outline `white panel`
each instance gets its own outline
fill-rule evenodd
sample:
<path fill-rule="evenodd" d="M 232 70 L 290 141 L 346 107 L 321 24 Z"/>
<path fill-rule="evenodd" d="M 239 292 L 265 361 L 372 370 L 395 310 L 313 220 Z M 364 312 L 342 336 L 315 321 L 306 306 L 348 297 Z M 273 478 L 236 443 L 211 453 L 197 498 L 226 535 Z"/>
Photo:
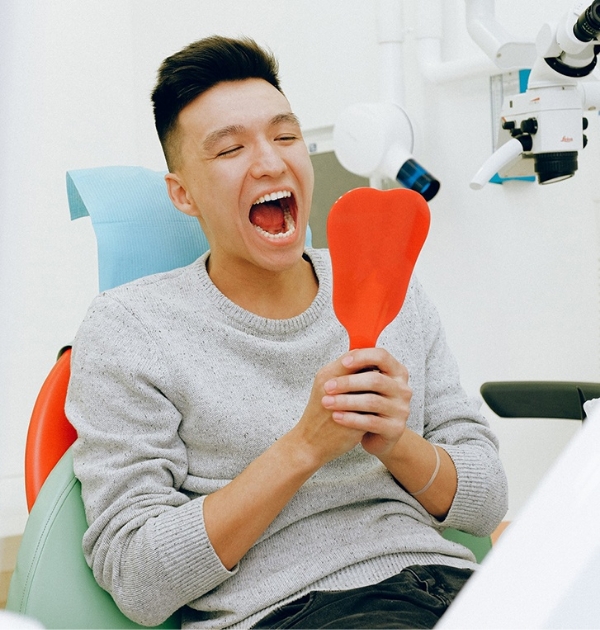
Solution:
<path fill-rule="evenodd" d="M 504 628 L 597 628 L 600 616 L 600 574 L 597 569 L 600 558 L 600 539 L 596 533 L 600 514 L 600 504 L 597 499 L 600 489 L 600 462 L 598 458 L 600 443 L 600 406 L 590 413 L 582 429 L 557 460 L 516 519 L 503 534 L 496 546 L 486 557 L 481 568 L 470 580 L 436 627 L 461 629 Z"/>

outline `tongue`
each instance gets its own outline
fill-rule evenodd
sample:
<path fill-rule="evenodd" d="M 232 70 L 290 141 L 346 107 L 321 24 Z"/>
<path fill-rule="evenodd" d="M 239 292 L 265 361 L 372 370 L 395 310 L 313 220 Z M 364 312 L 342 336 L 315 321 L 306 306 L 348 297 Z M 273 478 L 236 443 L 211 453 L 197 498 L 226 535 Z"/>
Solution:
<path fill-rule="evenodd" d="M 283 210 L 278 203 L 271 203 L 267 202 L 253 206 L 250 213 L 250 219 L 253 224 L 272 234 L 284 233 L 286 229 Z"/>

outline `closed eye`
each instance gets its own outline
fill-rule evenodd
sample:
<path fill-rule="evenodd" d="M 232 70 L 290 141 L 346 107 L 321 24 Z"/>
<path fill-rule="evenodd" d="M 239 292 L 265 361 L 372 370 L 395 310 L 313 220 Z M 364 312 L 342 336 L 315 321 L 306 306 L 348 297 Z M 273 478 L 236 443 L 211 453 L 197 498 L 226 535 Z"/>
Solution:
<path fill-rule="evenodd" d="M 224 150 L 219 152 L 216 157 L 224 157 L 232 155 L 239 151 L 244 147 L 241 146 L 236 146 Z"/>
<path fill-rule="evenodd" d="M 284 142 L 290 143 L 295 141 L 299 139 L 297 135 L 291 134 L 283 134 L 274 139 L 279 142 Z"/>

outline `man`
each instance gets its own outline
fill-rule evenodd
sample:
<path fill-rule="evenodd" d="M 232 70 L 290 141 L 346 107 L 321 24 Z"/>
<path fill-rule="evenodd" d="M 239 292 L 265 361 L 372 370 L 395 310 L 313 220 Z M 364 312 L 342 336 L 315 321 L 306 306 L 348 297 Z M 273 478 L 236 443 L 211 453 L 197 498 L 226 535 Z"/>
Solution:
<path fill-rule="evenodd" d="M 297 119 L 280 87 L 274 58 L 251 41 L 211 37 L 193 44 L 164 61 L 153 96 L 156 125 L 170 171 L 165 180 L 176 208 L 199 219 L 211 250 L 189 267 L 139 280 L 96 298 L 75 342 L 67 412 L 79 435 L 73 452 L 90 526 L 83 547 L 96 578 L 130 618 L 154 626 L 183 606 L 184 626 L 201 628 L 248 627 L 432 627 L 475 567 L 471 552 L 440 537 L 447 526 L 486 536 L 497 526 L 506 510 L 506 480 L 498 458 L 496 439 L 462 390 L 435 311 L 414 280 L 400 314 L 380 336 L 380 347 L 347 351 L 347 336 L 332 311 L 330 262 L 326 250 L 304 249 L 313 185 L 312 168 Z"/>

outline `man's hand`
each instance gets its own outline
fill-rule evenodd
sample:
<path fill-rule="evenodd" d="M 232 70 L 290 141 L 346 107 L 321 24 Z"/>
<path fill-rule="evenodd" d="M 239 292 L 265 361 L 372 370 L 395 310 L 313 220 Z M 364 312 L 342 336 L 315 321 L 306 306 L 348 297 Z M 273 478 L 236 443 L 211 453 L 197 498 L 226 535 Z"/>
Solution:
<path fill-rule="evenodd" d="M 378 457 L 385 456 L 403 435 L 410 410 L 410 403 L 412 392 L 408 384 L 408 373 L 405 367 L 381 347 L 351 351 L 341 359 L 342 365 L 351 373 L 328 380 L 324 386 L 326 393 L 322 400 L 323 406 L 332 412 L 332 419 L 337 423 L 350 429 L 363 431 L 362 446 L 368 452 Z"/>
<path fill-rule="evenodd" d="M 315 379 L 311 396 L 303 417 L 293 431 L 299 439 L 315 457 L 316 466 L 320 466 L 342 455 L 361 443 L 366 451 L 379 457 L 391 451 L 403 433 L 410 409 L 409 405 L 412 393 L 408 385 L 407 369 L 385 350 L 379 347 L 352 351 L 321 369 Z"/>

